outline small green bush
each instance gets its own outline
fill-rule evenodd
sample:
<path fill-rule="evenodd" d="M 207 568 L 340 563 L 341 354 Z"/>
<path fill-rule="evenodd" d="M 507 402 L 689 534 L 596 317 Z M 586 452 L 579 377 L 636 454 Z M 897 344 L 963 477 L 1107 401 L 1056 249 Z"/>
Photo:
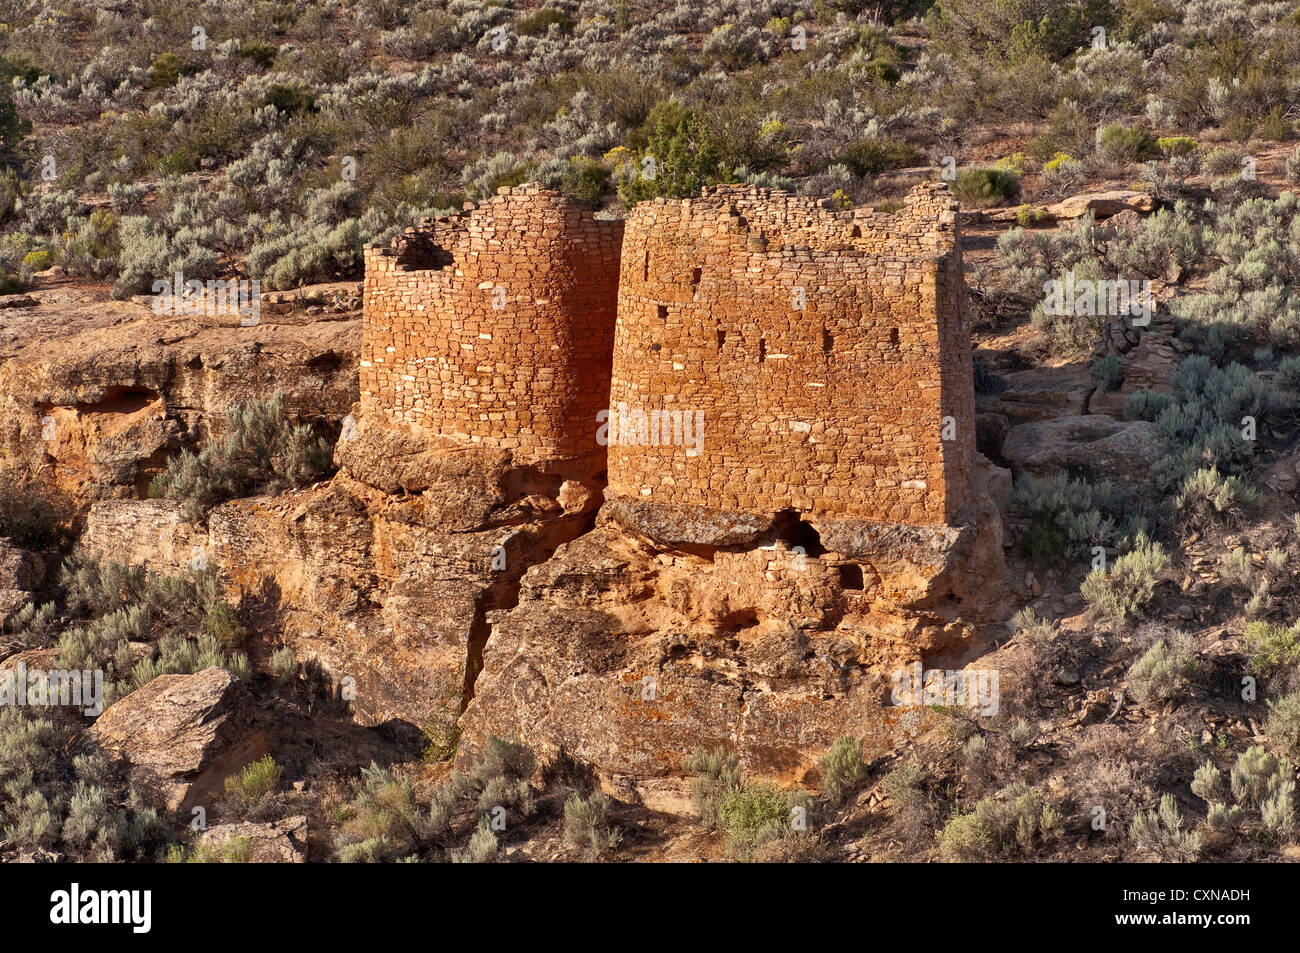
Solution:
<path fill-rule="evenodd" d="M 298 668 L 296 657 L 293 648 L 287 645 L 282 645 L 275 650 L 271 657 L 269 667 L 272 675 L 280 682 L 289 682 L 296 676 Z"/>
<path fill-rule="evenodd" d="M 1238 173 L 1241 169 L 1241 163 L 1244 156 L 1241 152 L 1225 147 L 1216 147 L 1207 152 L 1204 158 L 1204 168 L 1211 175 L 1220 176 Z"/>
<path fill-rule="evenodd" d="M 1274 382 L 1277 386 L 1293 390 L 1300 390 L 1300 355 L 1294 355 L 1283 358 L 1280 362 L 1274 376 Z"/>
<path fill-rule="evenodd" d="M 1025 228 L 1033 228 L 1050 224 L 1051 216 L 1045 211 L 1035 206 L 1023 205 L 1017 209 L 1016 220 L 1018 225 Z"/>
<path fill-rule="evenodd" d="M 1108 355 L 1097 360 L 1092 367 L 1092 375 L 1094 383 L 1100 390 L 1109 391 L 1117 390 L 1124 380 L 1124 369 L 1123 362 L 1118 356 Z"/>
<path fill-rule="evenodd" d="M 1034 562 L 1040 564 L 1067 557 L 1077 557 L 1096 545 L 1125 548 L 1145 530 L 1145 521 L 1137 511 L 1131 493 L 1107 480 L 1093 481 L 1059 472 L 1045 479 L 1024 473 L 1016 482 L 1012 499 L 1015 508 L 1028 516 L 1030 524 L 1020 541 L 1022 551 Z"/>
<path fill-rule="evenodd" d="M 1193 138 L 1184 136 L 1175 136 L 1173 137 L 1161 137 L 1156 140 L 1156 146 L 1167 159 L 1175 156 L 1189 155 L 1195 151 L 1197 146 L 1196 142 Z"/>
<path fill-rule="evenodd" d="M 1101 569 L 1092 570 L 1081 585 L 1081 592 L 1088 603 L 1117 625 L 1122 625 L 1131 620 L 1142 616 L 1154 595 L 1155 586 L 1163 577 L 1170 564 L 1169 558 L 1160 544 L 1140 536 L 1132 551 L 1115 560 L 1109 573 Z"/>
<path fill-rule="evenodd" d="M 562 11 L 552 8 L 544 7 L 529 15 L 518 20 L 515 25 L 515 30 L 519 35 L 532 37 L 545 35 L 553 25 L 558 27 L 561 33 L 571 33 L 575 25 L 574 21 Z"/>
<path fill-rule="evenodd" d="M 1137 162 L 1157 155 L 1160 151 L 1156 140 L 1146 130 L 1136 126 L 1129 127 L 1113 124 L 1102 128 L 1098 134 L 1097 145 L 1099 155 L 1104 159 L 1115 162 Z"/>
<path fill-rule="evenodd" d="M 1215 516 L 1233 516 L 1258 507 L 1263 502 L 1263 495 L 1240 478 L 1221 474 L 1215 467 L 1200 468 L 1187 477 L 1174 501 L 1175 508 L 1201 518 Z"/>
<path fill-rule="evenodd" d="M 1286 695 L 1276 701 L 1270 701 L 1268 714 L 1262 727 L 1263 733 L 1289 757 L 1295 758 L 1300 755 L 1300 690 Z"/>
<path fill-rule="evenodd" d="M 315 98 L 311 91 L 306 87 L 295 85 L 276 84 L 270 87 L 266 93 L 263 101 L 265 105 L 273 106 L 278 112 L 286 116 L 298 113 L 308 113 L 316 111 Z"/>
<path fill-rule="evenodd" d="M 1008 204 L 1016 200 L 1020 193 L 1019 179 L 1012 171 L 993 168 L 969 168 L 959 172 L 953 184 L 953 192 L 963 205 L 981 208 Z"/>
<path fill-rule="evenodd" d="M 882 172 L 917 164 L 923 159 L 917 150 L 906 142 L 890 139 L 862 139 L 847 146 L 840 154 L 836 161 L 850 169 L 855 176 L 866 178 L 878 175 Z"/>
<path fill-rule="evenodd" d="M 806 791 L 799 788 L 782 790 L 767 782 L 750 781 L 740 776 L 738 756 L 720 748 L 710 751 L 698 747 L 687 763 L 687 769 L 693 773 L 692 787 L 697 812 L 706 825 L 726 834 L 728 853 L 740 861 L 752 861 L 756 854 L 780 840 L 801 840 L 808 837 L 808 830 L 796 831 L 791 823 L 797 811 L 810 823 L 814 806 Z"/>
<path fill-rule="evenodd" d="M 1254 620 L 1246 625 L 1243 634 L 1245 645 L 1250 657 L 1250 664 L 1253 671 L 1260 675 L 1269 676 L 1281 669 L 1300 663 L 1300 623 L 1289 627 Z"/>
<path fill-rule="evenodd" d="M 863 781 L 867 772 L 861 744 L 854 736 L 845 735 L 838 738 L 832 747 L 819 761 L 821 769 L 821 788 L 830 803 L 838 804 Z"/>
<path fill-rule="evenodd" d="M 276 392 L 270 399 L 250 401 L 235 405 L 227 413 L 227 433 L 197 453 L 186 451 L 169 461 L 166 471 L 155 478 L 150 487 L 152 495 L 184 500 L 186 517 L 199 522 L 209 510 L 224 500 L 257 492 L 271 492 L 290 487 L 305 485 L 325 475 L 332 467 L 332 448 L 310 425 L 293 426 L 286 420 L 284 392 Z"/>
<path fill-rule="evenodd" d="M 577 794 L 571 795 L 564 804 L 565 829 L 565 842 L 582 848 L 585 857 L 590 860 L 598 860 L 617 847 L 621 840 L 621 834 L 610 826 L 608 815 L 611 799 L 601 792 L 596 792 L 585 798 Z"/>
<path fill-rule="evenodd" d="M 1130 838 L 1134 845 L 1140 849 L 1149 851 L 1167 861 L 1192 862 L 1200 854 L 1201 840 L 1199 833 L 1184 831 L 1182 816 L 1172 795 L 1166 793 L 1161 799 L 1158 809 L 1138 814 L 1130 826 Z"/>
<path fill-rule="evenodd" d="M 499 848 L 499 840 L 491 825 L 490 819 L 486 816 L 481 818 L 465 850 L 453 852 L 451 856 L 452 863 L 490 863 L 495 861 Z"/>
<path fill-rule="evenodd" d="M 1156 642 L 1129 670 L 1127 692 L 1140 704 L 1163 704 L 1179 700 L 1186 694 L 1190 678 L 1196 669 L 1195 645 L 1191 638 L 1180 632 Z"/>
<path fill-rule="evenodd" d="M 276 763 L 272 756 L 268 755 L 247 765 L 237 773 L 227 778 L 224 785 L 224 793 L 227 803 L 242 816 L 246 815 L 265 806 L 281 779 L 283 772 L 282 767 Z"/>
<path fill-rule="evenodd" d="M 954 815 L 938 836 L 939 848 L 946 861 L 979 861 L 1007 855 L 1017 848 L 1027 852 L 1040 844 L 1049 843 L 1064 831 L 1059 814 L 1045 801 L 1040 793 L 1023 782 L 1015 782 L 992 796 L 978 801 L 971 813 Z"/>

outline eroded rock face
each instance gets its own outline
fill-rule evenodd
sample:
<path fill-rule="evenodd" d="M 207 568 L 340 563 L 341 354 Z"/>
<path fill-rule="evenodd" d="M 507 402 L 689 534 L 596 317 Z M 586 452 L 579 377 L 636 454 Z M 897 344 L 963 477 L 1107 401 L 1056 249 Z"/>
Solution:
<path fill-rule="evenodd" d="M 346 468 L 326 484 L 277 496 L 231 501 L 212 510 L 205 528 L 184 521 L 175 502 L 152 500 L 100 501 L 89 510 L 84 545 L 103 554 L 173 572 L 199 563 L 215 565 L 232 601 L 240 604 L 258 639 L 251 649 L 254 663 L 262 662 L 278 641 L 291 646 L 300 662 L 319 664 L 360 723 L 372 725 L 397 720 L 420 726 L 472 686 L 488 631 L 487 612 L 512 606 L 519 579 L 528 566 L 545 560 L 559 544 L 587 530 L 598 498 L 580 481 L 567 481 L 508 466 L 508 458 L 456 475 L 468 456 L 453 461 L 417 455 L 388 458 L 405 483 L 392 494 L 354 480 Z M 443 466 L 437 472 L 417 465 L 422 460 Z M 366 458 L 381 468 L 382 455 Z"/>
<path fill-rule="evenodd" d="M 220 790 L 225 778 L 268 752 L 265 734 L 251 725 L 241 711 L 242 689 L 224 669 L 210 668 L 191 675 L 162 675 L 105 709 L 87 733 L 103 750 L 128 761 L 132 780 L 170 810 L 185 813 L 194 805 L 208 802 Z"/>
<path fill-rule="evenodd" d="M 595 530 L 559 548 L 550 560 L 526 572 L 516 608 L 495 615 L 474 697 L 463 718 L 462 755 L 470 755 L 491 735 L 516 735 L 545 755 L 563 750 L 593 765 L 607 785 L 662 809 L 685 808 L 684 760 L 697 745 L 734 747 L 748 768 L 790 780 L 806 780 L 819 756 L 844 732 L 862 737 L 870 754 L 886 752 L 899 741 L 898 709 L 889 707 L 891 674 L 918 659 L 962 658 L 982 645 L 976 622 L 1005 615 L 1011 595 L 1002 583 L 1001 520 L 989 494 L 1004 482 L 985 462 L 967 525 L 928 527 L 811 521 L 798 527 L 771 521 L 759 530 L 688 511 L 680 524 L 665 526 L 667 510 L 654 508 L 647 523 L 636 508 L 607 505 Z M 676 540 L 700 524 L 712 542 L 664 542 L 647 534 L 667 531 Z"/>
<path fill-rule="evenodd" d="M 222 431 L 229 405 L 284 390 L 288 415 L 297 420 L 340 420 L 358 395 L 356 358 L 360 342 L 360 320 L 311 320 L 301 316 L 266 317 L 258 326 L 242 327 L 237 316 L 158 316 L 140 302 L 116 302 L 86 294 L 68 302 L 52 294 L 32 307 L 8 312 L 0 340 L 0 442 L 6 469 L 52 482 L 81 501 L 142 496 L 150 479 L 165 466 L 168 454 L 188 443 Z"/>

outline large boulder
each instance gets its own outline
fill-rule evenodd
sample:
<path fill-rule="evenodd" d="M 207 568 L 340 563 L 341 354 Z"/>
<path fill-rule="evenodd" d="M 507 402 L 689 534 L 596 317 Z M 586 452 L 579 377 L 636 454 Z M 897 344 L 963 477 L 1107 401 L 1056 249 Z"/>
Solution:
<path fill-rule="evenodd" d="M 1091 212 L 1096 220 L 1104 219 L 1131 209 L 1140 213 L 1149 213 L 1157 207 L 1154 198 L 1148 193 L 1129 190 L 1113 190 L 1102 192 L 1086 193 L 1073 196 L 1049 206 L 1046 210 L 1056 219 L 1073 219 L 1080 218 Z"/>
<path fill-rule="evenodd" d="M 1164 453 L 1165 444 L 1155 424 L 1147 421 L 1118 421 L 1105 415 L 1078 415 L 1025 423 L 1012 428 L 1003 444 L 1002 457 L 1018 477 L 1023 472 L 1045 477 L 1069 468 L 1088 471 L 1098 478 L 1107 478 L 1117 482 L 1134 484 L 1142 482 L 1153 461 Z"/>
<path fill-rule="evenodd" d="M 100 748 L 129 762 L 132 780 L 170 810 L 186 813 L 194 806 L 207 803 L 220 790 L 226 778 L 269 751 L 265 734 L 251 725 L 241 709 L 243 691 L 230 672 L 214 667 L 189 675 L 162 675 L 110 706 L 95 722 L 87 734 Z"/>

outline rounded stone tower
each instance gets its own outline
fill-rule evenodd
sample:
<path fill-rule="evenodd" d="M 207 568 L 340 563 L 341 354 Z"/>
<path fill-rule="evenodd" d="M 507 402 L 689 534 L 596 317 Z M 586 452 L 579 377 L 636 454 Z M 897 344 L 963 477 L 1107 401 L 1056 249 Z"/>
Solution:
<path fill-rule="evenodd" d="M 534 185 L 502 189 L 493 199 L 446 218 L 424 221 L 386 248 L 368 247 L 365 253 L 364 320 L 360 378 L 361 413 L 372 424 L 377 419 L 449 450 L 474 447 L 509 452 L 514 463 L 535 465 L 604 454 L 596 439 L 596 413 L 607 404 L 622 223 L 597 219 L 577 201 Z"/>

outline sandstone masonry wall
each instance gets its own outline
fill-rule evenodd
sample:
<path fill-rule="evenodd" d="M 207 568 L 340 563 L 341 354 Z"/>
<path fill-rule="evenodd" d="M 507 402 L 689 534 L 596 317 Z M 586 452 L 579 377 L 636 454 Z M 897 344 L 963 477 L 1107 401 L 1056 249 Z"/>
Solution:
<path fill-rule="evenodd" d="M 973 379 L 955 202 L 942 182 L 914 188 L 896 215 L 859 211 L 838 214 L 812 200 L 746 185 L 707 188 L 700 198 L 640 204 L 628 216 L 621 264 L 610 405 L 622 427 L 609 443 L 610 492 L 646 503 L 684 504 L 751 514 L 792 509 L 824 518 L 920 524 L 952 523 L 967 502 L 974 447 Z M 679 419 L 703 422 L 702 440 L 691 448 L 688 432 L 670 432 Z"/>
<path fill-rule="evenodd" d="M 609 495 L 644 507 L 665 504 L 729 513 L 770 514 L 789 509 L 820 519 L 934 525 L 957 522 L 969 501 L 974 449 L 973 380 L 955 201 L 942 182 L 913 188 L 899 213 L 837 212 L 814 200 L 751 186 L 718 186 L 693 199 L 641 203 L 624 223 L 599 220 L 572 200 L 534 185 L 504 189 L 490 201 L 411 229 L 390 248 L 367 247 L 361 387 L 362 413 L 454 449 L 471 445 L 508 451 L 521 463 L 592 457 L 608 450 Z"/>
<path fill-rule="evenodd" d="M 522 464 L 577 458 L 604 452 L 595 439 L 595 416 L 608 400 L 622 222 L 599 220 L 573 200 L 535 185 L 503 189 L 491 200 L 448 217 L 422 222 L 388 247 L 368 246 L 365 251 L 364 328 L 360 365 L 361 413 L 433 438 L 448 447 L 477 446 L 508 451 Z"/>

